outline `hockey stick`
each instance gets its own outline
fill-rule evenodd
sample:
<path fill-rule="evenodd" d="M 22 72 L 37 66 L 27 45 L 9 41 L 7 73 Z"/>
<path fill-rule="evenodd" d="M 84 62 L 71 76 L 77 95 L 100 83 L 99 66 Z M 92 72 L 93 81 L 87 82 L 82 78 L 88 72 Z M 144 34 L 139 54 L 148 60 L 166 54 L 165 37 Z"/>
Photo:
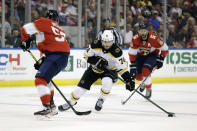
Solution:
<path fill-rule="evenodd" d="M 169 112 L 164 109 L 157 104 L 151 100 L 147 98 L 141 93 L 137 90 L 137 89 L 141 86 L 137 86 L 139 87 L 135 89 L 134 90 L 133 92 L 136 92 L 147 100 L 160 109 L 164 112 L 168 114 L 168 117 L 172 117 L 175 116 L 175 113 Z M 119 79 L 124 83 L 126 84 L 124 80 L 118 76 L 118 80 Z M 109 70 L 108 71 L 113 75 L 115 74 Z M 130 95 L 129 99 L 131 96 L 131 95 L 135 94 L 133 93 Z M 155 69 L 156 68 L 152 69 L 155 70 Z M 150 72 L 149 76 L 151 74 Z M 146 76 L 146 78 L 147 78 L 147 77 Z M 143 80 L 143 82 L 144 82 L 144 81 Z M 140 85 L 141 85 L 141 84 L 140 83 Z M 127 99 L 127 101 L 128 101 L 128 100 Z"/>
<path fill-rule="evenodd" d="M 51 80 L 52 83 L 56 89 L 56 91 L 57 89 L 60 94 L 64 99 L 73 111 L 76 115 L 87 115 L 91 113 L 91 110 L 83 112 L 76 111 L 74 107 L 73 109 L 73 107 L 63 94 L 61 91 L 54 82 L 55 81 Z M 27 50 L 32 57 L 35 61 L 36 63 L 37 61 L 37 60 L 31 51 L 29 49 Z"/>
<path fill-rule="evenodd" d="M 155 69 L 157 69 L 155 66 L 152 71 L 140 84 L 132 93 L 126 100 L 121 102 L 123 106 L 134 94 L 142 85 L 152 73 Z M 122 78 L 118 78 L 120 79 Z M 122 81 L 123 80 L 121 80 L 121 81 Z"/>

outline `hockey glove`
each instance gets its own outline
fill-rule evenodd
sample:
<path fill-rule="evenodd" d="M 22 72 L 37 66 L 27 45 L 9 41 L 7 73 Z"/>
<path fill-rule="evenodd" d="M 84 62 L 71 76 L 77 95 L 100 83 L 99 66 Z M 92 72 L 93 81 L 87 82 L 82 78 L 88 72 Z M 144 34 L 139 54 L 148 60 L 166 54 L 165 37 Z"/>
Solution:
<path fill-rule="evenodd" d="M 163 56 L 159 55 L 156 59 L 156 63 L 157 69 L 159 69 L 163 66 L 164 58 Z"/>
<path fill-rule="evenodd" d="M 31 35 L 25 42 L 21 42 L 20 47 L 21 49 L 22 47 L 23 51 L 27 51 L 30 47 L 31 43 L 35 40 L 35 35 Z"/>
<path fill-rule="evenodd" d="M 108 65 L 107 59 L 106 61 L 104 58 L 100 57 L 100 58 L 95 65 L 97 69 L 98 68 L 100 70 L 104 71 Z"/>
<path fill-rule="evenodd" d="M 126 89 L 130 91 L 133 91 L 135 88 L 135 82 L 134 78 L 130 76 L 129 72 L 128 71 L 124 73 L 120 76 L 124 79 L 124 80 L 126 84 Z"/>
<path fill-rule="evenodd" d="M 42 57 L 34 64 L 34 68 L 37 70 L 39 70 L 40 67 L 43 62 L 44 62 L 45 58 L 46 57 Z"/>
<path fill-rule="evenodd" d="M 135 62 L 131 62 L 130 67 L 130 75 L 134 78 L 136 78 L 136 74 L 137 70 Z"/>

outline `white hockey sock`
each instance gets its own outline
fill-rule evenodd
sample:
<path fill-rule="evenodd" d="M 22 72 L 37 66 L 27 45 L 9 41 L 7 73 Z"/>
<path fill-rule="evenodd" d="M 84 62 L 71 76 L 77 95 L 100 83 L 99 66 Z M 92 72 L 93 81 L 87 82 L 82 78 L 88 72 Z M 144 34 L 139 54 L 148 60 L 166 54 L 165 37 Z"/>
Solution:
<path fill-rule="evenodd" d="M 37 87 L 38 93 L 40 97 L 46 95 L 50 95 L 50 90 L 47 86 L 43 85 L 38 85 Z"/>
<path fill-rule="evenodd" d="M 149 76 L 144 83 L 145 85 L 149 85 L 152 84 L 152 80 L 151 76 Z"/>
<path fill-rule="evenodd" d="M 102 87 L 100 92 L 100 96 L 99 99 L 101 99 L 105 100 L 106 98 L 110 93 L 111 89 L 113 85 L 112 79 L 109 77 L 104 77 L 102 80 Z"/>
<path fill-rule="evenodd" d="M 70 97 L 70 101 L 71 105 L 74 105 L 80 98 L 83 94 L 86 94 L 84 93 L 88 90 L 80 87 L 76 87 L 76 89 L 71 93 Z"/>
<path fill-rule="evenodd" d="M 51 91 L 55 90 L 54 89 L 54 87 L 51 81 L 47 84 L 47 86 L 50 90 Z"/>

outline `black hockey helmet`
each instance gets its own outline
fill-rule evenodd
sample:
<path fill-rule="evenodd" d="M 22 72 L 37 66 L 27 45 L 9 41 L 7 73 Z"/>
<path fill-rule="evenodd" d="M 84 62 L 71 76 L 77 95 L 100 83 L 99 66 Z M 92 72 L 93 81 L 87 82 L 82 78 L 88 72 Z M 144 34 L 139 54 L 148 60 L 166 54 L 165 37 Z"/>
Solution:
<path fill-rule="evenodd" d="M 139 23 L 139 29 L 147 29 L 148 25 L 146 22 L 143 22 Z"/>
<path fill-rule="evenodd" d="M 57 11 L 55 10 L 48 10 L 46 14 L 46 18 L 48 18 L 57 22 L 59 22 L 59 15 Z"/>

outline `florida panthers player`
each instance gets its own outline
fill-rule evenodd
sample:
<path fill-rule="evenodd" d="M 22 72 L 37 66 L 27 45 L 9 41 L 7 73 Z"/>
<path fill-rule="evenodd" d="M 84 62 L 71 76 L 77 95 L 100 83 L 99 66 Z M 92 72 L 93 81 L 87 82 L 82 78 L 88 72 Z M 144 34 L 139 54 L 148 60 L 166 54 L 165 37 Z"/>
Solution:
<path fill-rule="evenodd" d="M 85 58 L 90 65 L 83 75 L 79 83 L 78 82 L 78 87 L 71 93 L 71 97 L 70 101 L 71 105 L 75 105 L 77 101 L 86 91 L 90 90 L 91 85 L 97 80 L 100 78 L 102 79 L 102 87 L 100 91 L 100 96 L 97 101 L 95 107 L 96 110 L 99 111 L 102 109 L 102 106 L 106 98 L 110 93 L 111 89 L 113 85 L 117 80 L 117 71 L 125 81 L 126 83 L 126 89 L 130 91 L 134 90 L 135 84 L 134 80 L 130 75 L 124 58 L 122 50 L 114 43 L 113 44 L 114 40 L 113 34 L 111 30 L 105 30 L 102 35 L 100 40 L 95 40 L 87 49 L 84 55 Z M 70 108 L 67 103 L 65 104 L 61 105 L 57 108 L 61 111 L 64 111 L 69 109 Z"/>
<path fill-rule="evenodd" d="M 132 40 L 131 45 L 129 49 L 129 56 L 131 64 L 130 67 L 130 73 L 139 81 L 141 81 L 147 77 L 156 65 L 157 69 L 162 68 L 164 59 L 168 53 L 168 47 L 160 37 L 156 34 L 152 32 L 150 32 L 146 29 L 147 27 L 147 23 L 143 22 L 139 24 L 139 30 L 137 34 L 132 37 Z M 141 87 L 140 86 L 140 90 L 142 93 L 146 87 L 146 97 L 149 98 L 151 97 L 152 91 L 151 87 L 152 85 L 152 79 L 150 75 Z"/>
<path fill-rule="evenodd" d="M 69 55 L 70 49 L 69 45 L 65 39 L 65 32 L 60 28 L 58 24 L 59 18 L 58 12 L 55 10 L 49 10 L 46 15 L 46 18 L 40 18 L 31 23 L 26 24 L 21 28 L 21 32 L 22 42 L 20 46 L 25 51 L 30 47 L 30 43 L 35 39 L 39 50 L 41 53 L 45 54 L 45 56 L 40 58 L 38 62 L 34 65 L 35 67 L 38 71 L 35 77 L 35 84 L 37 88 L 40 99 L 44 108 L 43 110 L 34 113 L 34 115 L 43 116 L 48 116 L 54 113 L 56 113 L 54 109 L 56 108 L 56 107 L 53 100 L 54 92 L 54 88 L 51 83 L 52 78 L 57 75 L 60 71 L 66 67 Z"/>

